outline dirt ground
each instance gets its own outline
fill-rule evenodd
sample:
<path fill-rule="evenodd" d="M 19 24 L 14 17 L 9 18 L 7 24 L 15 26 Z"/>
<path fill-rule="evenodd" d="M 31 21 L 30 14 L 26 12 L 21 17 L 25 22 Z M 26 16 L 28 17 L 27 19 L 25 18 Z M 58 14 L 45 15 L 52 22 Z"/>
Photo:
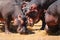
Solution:
<path fill-rule="evenodd" d="M 34 27 L 29 27 L 29 26 L 27 27 L 35 33 L 29 34 L 25 34 L 27 35 L 23 34 L 15 33 L 7 34 L 3 32 L 0 33 L 0 40 L 60 40 L 60 36 L 58 35 L 59 36 L 48 35 L 45 30 L 39 30 L 41 26 L 42 21 L 40 21 L 40 22 L 34 25 Z"/>

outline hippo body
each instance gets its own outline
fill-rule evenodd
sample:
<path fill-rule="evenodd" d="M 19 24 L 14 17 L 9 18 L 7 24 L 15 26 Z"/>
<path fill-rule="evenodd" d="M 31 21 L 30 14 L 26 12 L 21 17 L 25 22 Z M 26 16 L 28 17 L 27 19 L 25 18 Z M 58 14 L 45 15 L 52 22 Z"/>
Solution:
<path fill-rule="evenodd" d="M 45 21 L 48 27 L 48 29 L 47 29 L 50 34 L 51 32 L 54 33 L 58 33 L 59 32 L 60 34 L 59 29 L 60 31 L 60 16 L 59 18 L 60 14 L 60 0 L 59 0 L 55 2 L 49 6 L 45 14 Z"/>

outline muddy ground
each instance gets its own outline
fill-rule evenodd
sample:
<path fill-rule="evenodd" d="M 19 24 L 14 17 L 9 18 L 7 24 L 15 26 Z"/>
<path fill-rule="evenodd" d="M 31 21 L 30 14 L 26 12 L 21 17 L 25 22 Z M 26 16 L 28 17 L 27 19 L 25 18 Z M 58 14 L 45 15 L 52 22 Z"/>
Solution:
<path fill-rule="evenodd" d="M 7 34 L 3 32 L 0 32 L 0 40 L 60 40 L 60 35 L 56 36 L 55 34 L 55 36 L 51 35 L 48 35 L 45 30 L 39 30 L 41 26 L 42 21 L 40 21 L 40 22 L 34 25 L 34 27 L 29 27 L 28 25 L 29 30 L 32 30 L 33 33 L 31 34 L 23 34 L 15 33 Z"/>

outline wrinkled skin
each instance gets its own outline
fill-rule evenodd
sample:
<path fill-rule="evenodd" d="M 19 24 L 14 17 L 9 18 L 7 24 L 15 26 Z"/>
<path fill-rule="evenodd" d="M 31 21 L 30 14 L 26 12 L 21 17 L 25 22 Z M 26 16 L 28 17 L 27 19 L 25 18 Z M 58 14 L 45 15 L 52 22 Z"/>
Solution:
<path fill-rule="evenodd" d="M 1 4 L 0 2 L 0 14 L 5 21 L 4 24 L 5 28 L 5 32 L 8 33 L 10 33 L 9 27 L 10 29 L 10 23 L 13 18 L 14 22 L 14 26 L 17 26 L 17 32 L 19 32 L 20 33 L 24 31 L 25 33 L 25 31 L 26 25 L 24 21 L 25 19 L 25 18 L 21 10 L 21 4 L 19 4 L 23 1 L 21 0 L 0 0 Z M 24 30 L 23 28 L 24 26 Z M 16 23 L 15 24 L 15 22 L 16 22 Z M 20 29 L 21 29 L 21 30 L 20 31 Z M 22 30 L 23 30 L 23 31 L 22 31 Z"/>
<path fill-rule="evenodd" d="M 56 33 L 60 34 L 60 16 L 59 18 L 60 14 L 60 0 L 55 2 L 51 5 L 50 5 L 45 14 L 45 21 L 48 27 L 47 32 L 50 33 Z"/>

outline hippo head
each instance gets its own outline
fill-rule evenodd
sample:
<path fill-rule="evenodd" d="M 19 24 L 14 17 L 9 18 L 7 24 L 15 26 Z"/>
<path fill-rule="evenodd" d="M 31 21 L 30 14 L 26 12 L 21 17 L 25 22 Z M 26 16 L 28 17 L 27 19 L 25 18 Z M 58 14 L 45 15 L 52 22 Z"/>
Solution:
<path fill-rule="evenodd" d="M 26 33 L 26 28 L 27 30 L 26 26 L 27 28 L 26 17 L 17 16 L 19 17 L 13 20 L 13 26 L 14 26 L 18 29 L 16 31 L 21 34 L 22 32 L 22 34 Z"/>
<path fill-rule="evenodd" d="M 42 16 L 43 10 L 41 9 L 39 9 L 38 5 L 34 4 L 33 3 L 25 13 L 28 19 L 28 24 L 33 25 L 33 24 L 38 22 L 40 20 L 40 16 Z"/>

